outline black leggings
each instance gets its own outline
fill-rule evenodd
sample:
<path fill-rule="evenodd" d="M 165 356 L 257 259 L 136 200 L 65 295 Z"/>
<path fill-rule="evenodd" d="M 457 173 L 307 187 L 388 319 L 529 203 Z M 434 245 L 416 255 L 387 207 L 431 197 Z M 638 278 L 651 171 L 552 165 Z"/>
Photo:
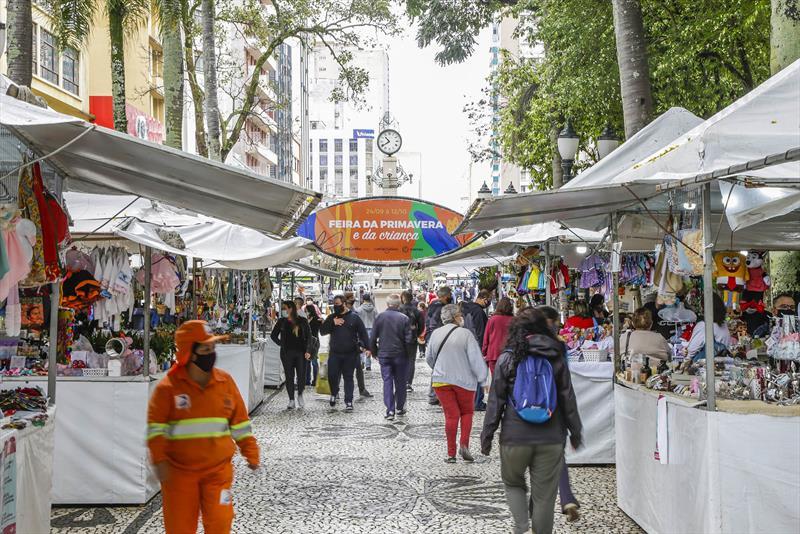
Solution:
<path fill-rule="evenodd" d="M 305 364 L 305 354 L 298 352 L 284 352 L 281 357 L 286 379 L 286 387 L 289 399 L 293 400 L 295 396 L 295 379 L 297 387 L 297 394 L 302 395 L 304 390 L 306 381 Z"/>

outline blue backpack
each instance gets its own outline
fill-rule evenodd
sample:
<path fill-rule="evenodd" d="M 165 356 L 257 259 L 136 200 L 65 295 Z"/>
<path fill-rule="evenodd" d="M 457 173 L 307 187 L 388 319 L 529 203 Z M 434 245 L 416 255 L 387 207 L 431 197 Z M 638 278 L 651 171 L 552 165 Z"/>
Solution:
<path fill-rule="evenodd" d="M 518 364 L 512 395 L 510 401 L 520 418 L 530 423 L 544 423 L 550 419 L 556 407 L 556 387 L 551 364 L 546 358 L 530 355 Z"/>

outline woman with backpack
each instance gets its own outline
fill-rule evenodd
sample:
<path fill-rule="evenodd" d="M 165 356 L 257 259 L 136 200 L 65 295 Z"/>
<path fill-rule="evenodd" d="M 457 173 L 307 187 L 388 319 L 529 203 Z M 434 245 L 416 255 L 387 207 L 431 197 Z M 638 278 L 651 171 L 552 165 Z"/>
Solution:
<path fill-rule="evenodd" d="M 311 359 L 311 352 L 312 337 L 308 321 L 299 315 L 294 300 L 286 300 L 281 303 L 281 317 L 274 326 L 270 337 L 280 348 L 280 357 L 284 368 L 286 383 L 286 387 L 289 398 L 287 409 L 304 408 L 304 401 L 303 394 L 306 383 L 305 368 L 305 362 Z M 295 403 L 295 383 L 297 390 L 297 400 Z"/>
<path fill-rule="evenodd" d="M 489 370 L 475 336 L 463 326 L 464 319 L 457 305 L 449 304 L 442 307 L 441 316 L 443 326 L 435 330 L 428 341 L 426 352 L 427 363 L 432 369 L 432 385 L 436 395 L 444 411 L 448 456 L 445 462 L 456 463 L 456 439 L 459 423 L 461 428 L 460 445 L 458 451 L 464 461 L 473 463 L 474 459 L 469 449 L 469 442 L 474 412 L 475 393 L 478 387 L 484 387 L 484 391 L 488 390 Z"/>
<path fill-rule="evenodd" d="M 506 351 L 502 354 L 497 363 L 481 437 L 481 448 L 484 455 L 490 455 L 494 435 L 500 426 L 500 447 L 501 475 L 505 488 L 507 502 L 514 520 L 514 533 L 521 534 L 528 532 L 532 528 L 538 534 L 550 534 L 553 529 L 555 500 L 564 456 L 564 443 L 568 433 L 573 448 L 580 447 L 582 426 L 562 344 L 553 333 L 543 312 L 535 308 L 526 308 L 511 323 Z M 531 496 L 527 495 L 525 472 L 530 470 Z"/>

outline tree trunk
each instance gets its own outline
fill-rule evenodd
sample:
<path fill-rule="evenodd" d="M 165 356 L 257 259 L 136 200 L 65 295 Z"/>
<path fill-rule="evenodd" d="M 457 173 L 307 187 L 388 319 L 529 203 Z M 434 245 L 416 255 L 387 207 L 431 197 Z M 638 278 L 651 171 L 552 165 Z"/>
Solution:
<path fill-rule="evenodd" d="M 800 58 L 800 0 L 771 0 L 770 68 L 773 75 Z"/>
<path fill-rule="evenodd" d="M 642 13 L 639 0 L 613 0 L 613 15 L 620 80 L 626 138 L 629 138 L 649 123 L 653 106 L 649 74 L 648 58 Z"/>
<path fill-rule="evenodd" d="M 552 189 L 559 189 L 563 184 L 563 177 L 562 160 L 558 148 L 558 140 L 559 130 L 557 126 L 553 126 L 550 131 L 550 135 L 551 149 L 553 154 L 552 161 Z"/>
<path fill-rule="evenodd" d="M 217 82 L 214 29 L 215 15 L 215 7 L 214 0 L 202 0 L 202 23 L 204 69 L 205 111 L 208 135 L 208 157 L 214 160 L 220 160 L 220 118 L 217 91 Z"/>
<path fill-rule="evenodd" d="M 184 34 L 184 56 L 187 78 L 191 94 L 195 128 L 195 140 L 197 153 L 204 157 L 208 157 L 208 149 L 206 141 L 206 135 L 204 117 L 204 96 L 202 88 L 198 81 L 195 60 L 194 36 L 196 31 L 194 13 L 190 11 L 187 0 L 180 0 L 181 12 Z"/>
<path fill-rule="evenodd" d="M 183 46 L 179 24 L 173 24 L 169 27 L 165 27 L 162 32 L 162 40 L 164 64 L 163 75 L 165 106 L 166 145 L 179 149 L 183 149 L 182 135 L 183 131 L 184 85 L 183 54 Z"/>
<path fill-rule="evenodd" d="M 32 52 L 33 46 L 32 29 L 31 0 L 7 0 L 7 72 L 10 79 L 18 85 L 30 87 L 32 80 Z"/>
<path fill-rule="evenodd" d="M 118 131 L 127 133 L 128 127 L 126 108 L 125 70 L 124 49 L 124 33 L 123 16 L 120 10 L 110 10 L 108 15 L 109 19 L 111 54 L 111 70 L 113 111 L 114 129 Z"/>

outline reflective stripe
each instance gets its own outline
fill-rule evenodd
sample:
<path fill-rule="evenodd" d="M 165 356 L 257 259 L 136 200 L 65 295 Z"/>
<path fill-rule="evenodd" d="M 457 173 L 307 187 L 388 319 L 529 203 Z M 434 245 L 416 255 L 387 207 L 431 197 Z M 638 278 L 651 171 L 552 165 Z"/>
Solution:
<path fill-rule="evenodd" d="M 150 423 L 148 426 L 147 440 L 149 440 L 159 436 L 164 436 L 169 427 L 169 424 L 154 423 Z"/>
<path fill-rule="evenodd" d="M 224 418 L 197 418 L 171 422 L 167 431 L 167 439 L 172 440 L 180 440 L 200 438 L 209 438 L 229 436 L 230 432 L 228 425 L 228 420 Z"/>
<path fill-rule="evenodd" d="M 231 425 L 231 434 L 233 439 L 237 442 L 247 437 L 252 436 L 252 430 L 251 423 L 249 420 L 242 423 L 235 425 Z"/>

